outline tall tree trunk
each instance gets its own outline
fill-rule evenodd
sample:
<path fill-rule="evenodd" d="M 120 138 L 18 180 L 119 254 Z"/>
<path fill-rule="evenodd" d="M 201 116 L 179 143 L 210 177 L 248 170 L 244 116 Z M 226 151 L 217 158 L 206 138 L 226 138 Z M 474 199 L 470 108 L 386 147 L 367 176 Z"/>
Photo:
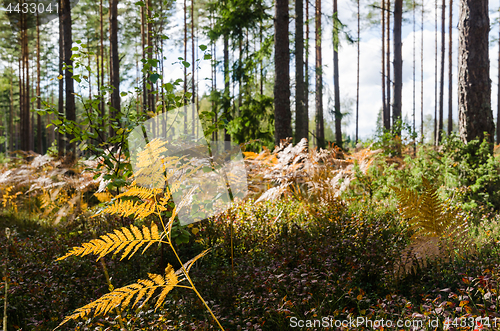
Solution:
<path fill-rule="evenodd" d="M 153 57 L 153 51 L 154 53 L 153 44 L 153 40 L 152 36 L 153 32 L 152 23 L 150 20 L 152 18 L 151 7 L 151 0 L 146 0 L 147 10 L 147 25 L 146 23 L 147 31 L 147 38 L 148 52 L 147 57 L 150 61 Z M 153 94 L 154 88 L 154 84 L 151 82 L 149 82 L 150 88 L 147 89 L 147 99 L 148 107 L 149 111 L 156 113 L 155 104 L 154 99 L 155 101 L 155 95 Z M 152 128 L 153 132 L 155 129 L 155 125 Z M 186 55 L 185 60 L 187 61 Z"/>
<path fill-rule="evenodd" d="M 63 40 L 64 56 L 64 61 L 67 66 L 73 66 L 72 55 L 72 28 L 71 15 L 70 0 L 62 0 L 62 5 L 61 9 L 62 15 Z M 65 71 L 65 82 L 66 116 L 67 120 L 76 121 L 74 90 L 74 82 L 72 78 L 72 73 L 68 67 Z M 66 151 L 71 152 L 76 156 L 75 144 L 70 142 L 73 138 L 73 134 L 67 134 Z"/>
<path fill-rule="evenodd" d="M 196 121 L 195 116 L 196 94 L 196 90 L 195 89 L 196 85 L 195 74 L 195 70 L 196 66 L 195 61 L 195 45 L 194 26 L 195 28 L 194 21 L 194 0 L 192 0 L 191 3 L 191 37 L 192 59 L 192 116 L 193 122 L 192 131 L 192 135 L 195 136 L 195 130 L 197 126 L 196 124 L 195 126 Z M 241 94 L 241 89 L 240 92 Z"/>
<path fill-rule="evenodd" d="M 453 33 L 452 29 L 453 7 L 452 9 L 453 4 L 453 0 L 449 0 L 449 44 L 448 61 L 449 63 L 448 74 L 448 130 L 447 130 L 449 136 L 453 130 L 453 118 L 452 109 L 453 104 L 452 77 L 452 67 L 453 69 L 452 62 L 452 39 Z"/>
<path fill-rule="evenodd" d="M 187 135 L 187 123 L 188 125 L 187 118 L 187 102 L 186 98 L 187 90 L 187 68 L 184 64 L 184 81 L 183 90 L 184 94 L 183 98 L 184 108 L 184 134 Z M 188 1 L 184 0 L 184 61 L 187 61 L 187 2 Z"/>
<path fill-rule="evenodd" d="M 103 14 L 103 0 L 100 0 L 99 8 L 100 22 L 100 81 L 101 87 L 105 85 L 104 82 L 104 30 L 103 23 L 104 25 L 103 19 L 104 21 Z M 103 119 L 106 115 L 105 105 L 103 96 L 101 93 L 101 89 L 99 95 L 101 96 L 99 105 L 100 115 Z M 106 139 L 106 134 L 107 136 L 106 129 L 107 125 L 105 121 L 102 121 L 102 128 L 101 132 L 102 138 L 101 137 L 103 143 Z"/>
<path fill-rule="evenodd" d="M 357 74 L 356 95 L 356 127 L 355 142 L 357 145 L 358 141 L 358 137 L 359 113 L 359 89 L 360 67 L 360 0 L 357 0 Z"/>
<path fill-rule="evenodd" d="M 425 143 L 424 142 L 424 114 L 423 110 L 424 96 L 424 82 L 423 78 L 424 66 L 424 54 L 423 50 L 424 44 L 424 36 L 423 32 L 424 20 L 424 7 L 422 4 L 421 9 L 421 78 L 420 76 L 421 82 L 421 129 L 421 144 Z"/>
<path fill-rule="evenodd" d="M 441 143 L 443 131 L 444 111 L 444 73 L 445 61 L 445 32 L 446 26 L 445 28 L 446 5 L 446 0 L 442 0 L 442 12 L 441 23 L 442 27 L 441 36 L 441 55 L 440 78 L 440 84 L 439 107 L 438 130 L 436 140 L 436 147 Z"/>
<path fill-rule="evenodd" d="M 390 30 L 391 12 L 391 0 L 387 0 L 387 7 L 386 14 L 387 12 L 386 29 L 386 35 L 387 39 L 386 50 L 386 90 L 387 94 L 386 98 L 387 108 L 388 120 L 390 124 L 391 112 L 393 106 L 391 102 L 391 90 L 392 86 L 391 73 L 391 67 L 390 69 L 391 61 L 391 51 L 390 40 L 391 40 L 390 36 L 391 28 Z"/>
<path fill-rule="evenodd" d="M 23 120 L 24 122 L 24 95 L 23 97 L 24 91 L 24 62 L 22 58 L 23 56 L 22 49 L 21 50 L 18 61 L 19 70 L 18 71 L 19 93 L 19 116 L 20 116 L 18 124 L 16 127 L 17 131 L 16 140 L 16 149 L 21 149 L 24 147 L 24 143 L 21 140 L 21 129 L 24 125 Z M 20 42 L 22 48 L 24 44 L 24 43 L 22 34 L 20 32 Z"/>
<path fill-rule="evenodd" d="M 334 70 L 334 74 L 333 78 L 334 82 L 334 94 L 335 128 L 335 139 L 336 145 L 342 148 L 342 137 L 341 124 L 342 118 L 340 104 L 340 97 L 339 74 L 338 46 L 338 45 L 334 45 L 333 62 Z M 334 38 L 338 43 L 339 39 L 338 18 L 337 0 L 333 0 L 334 31 L 332 32 L 335 34 Z M 323 141 L 324 139 L 324 125 L 322 122 L 323 130 Z"/>
<path fill-rule="evenodd" d="M 402 111 L 402 66 L 403 62 L 402 57 L 402 44 L 401 39 L 402 17 L 402 12 L 403 0 L 395 0 L 394 17 L 394 84 L 394 92 L 393 115 L 393 126 L 401 119 Z M 401 137 L 401 132 L 398 130 L 396 133 Z"/>
<path fill-rule="evenodd" d="M 436 146 L 437 144 L 437 140 L 436 140 L 438 132 L 438 77 L 438 41 L 437 43 L 438 35 L 437 29 L 438 21 L 437 11 L 438 9 L 438 0 L 435 0 L 435 97 L 434 126 L 434 130 L 433 141 Z"/>
<path fill-rule="evenodd" d="M 305 57 L 305 70 L 304 101 L 304 108 L 306 127 L 306 137 L 309 145 L 309 1 L 306 1 L 306 29 L 305 52 L 306 50 Z"/>
<path fill-rule="evenodd" d="M 145 6 L 141 6 L 141 38 L 142 56 L 144 60 L 147 57 L 146 50 L 146 4 Z M 147 78 L 146 73 L 143 73 L 143 110 L 145 114 L 148 110 L 148 93 L 146 80 Z"/>
<path fill-rule="evenodd" d="M 278 146 L 281 140 L 292 136 L 290 102 L 290 89 L 289 64 L 290 60 L 289 43 L 289 29 L 288 25 L 289 15 L 288 8 L 289 0 L 276 0 L 275 9 L 275 73 L 274 96 L 275 118 L 275 144 Z"/>
<path fill-rule="evenodd" d="M 28 42 L 27 31 L 28 33 L 27 23 L 27 19 L 26 15 L 21 12 L 21 57 L 23 74 L 22 91 L 20 97 L 22 101 L 20 109 L 20 131 L 21 149 L 27 152 L 30 148 L 31 134 L 30 130 L 29 97 L 29 63 Z"/>
<path fill-rule="evenodd" d="M 229 122 L 230 116 L 230 85 L 229 62 L 229 37 L 226 32 L 223 37 L 224 39 L 223 59 L 224 69 L 224 84 L 223 113 L 224 119 Z M 224 142 L 231 142 L 231 137 L 228 131 L 226 125 L 224 128 Z"/>
<path fill-rule="evenodd" d="M 263 61 L 261 57 L 259 65 L 260 67 L 260 94 L 263 95 L 263 88 L 264 78 Z M 262 25 L 262 19 L 259 23 L 259 30 L 260 46 L 262 47 L 263 30 Z"/>
<path fill-rule="evenodd" d="M 386 5 L 385 0 L 382 0 L 381 11 L 382 43 L 381 51 L 382 67 L 382 119 L 383 129 L 390 130 L 390 113 L 386 98 L 386 73 L 385 44 L 386 40 L 385 33 L 386 30 L 385 25 L 385 19 L 386 15 L 385 8 Z"/>
<path fill-rule="evenodd" d="M 63 36 L 64 32 L 63 28 L 62 11 L 59 11 L 59 74 L 58 107 L 58 114 L 64 114 L 64 74 L 63 70 L 64 54 L 64 40 Z M 58 157 L 62 157 L 65 153 L 65 147 L 64 135 L 58 131 L 56 131 L 58 152 Z M 61 6 L 62 2 L 61 0 L 60 4 Z"/>
<path fill-rule="evenodd" d="M 413 0 L 412 3 L 412 12 L 413 34 L 413 53 L 412 51 L 413 59 L 413 63 L 412 67 L 413 71 L 413 108 L 412 106 L 413 112 L 413 131 L 415 134 L 416 130 L 416 117 L 415 119 L 416 113 L 416 14 L 416 4 L 415 0 Z M 416 155 L 416 138 L 413 139 L 414 155 Z"/>
<path fill-rule="evenodd" d="M 13 88 L 14 74 L 13 63 L 10 63 L 11 74 L 10 91 L 10 104 L 9 125 L 9 131 L 8 129 L 9 135 L 9 150 L 11 153 L 14 149 L 14 142 L 15 138 L 13 121 L 14 115 L 14 99 Z"/>
<path fill-rule="evenodd" d="M 295 45 L 296 55 L 295 53 L 296 67 L 296 109 L 295 132 L 295 142 L 298 143 L 303 138 L 308 138 L 308 121 L 305 104 L 305 94 L 304 71 L 304 55 L 303 18 L 303 0 L 296 0 L 296 18 L 295 22 L 296 28 Z"/>
<path fill-rule="evenodd" d="M 315 40 L 316 62 L 315 66 L 316 88 L 315 98 L 316 112 L 316 144 L 318 148 L 325 148 L 324 139 L 324 133 L 323 110 L 323 94 L 322 71 L 321 43 L 321 0 L 316 0 L 315 27 Z"/>
<path fill-rule="evenodd" d="M 499 26 L 499 42 L 498 61 L 498 81 L 497 100 L 497 116 L 496 135 L 496 143 L 500 145 L 500 24 Z M 499 10 L 499 15 L 500 13 L 500 8 Z"/>
<path fill-rule="evenodd" d="M 117 8 L 118 6 L 118 0 L 110 0 L 110 14 L 109 18 L 110 22 L 110 55 L 111 77 L 111 85 L 113 86 L 113 90 L 111 94 L 111 103 L 110 118 L 114 119 L 121 110 L 120 89 L 119 61 L 118 46 L 118 18 L 117 20 L 118 12 Z M 111 137 L 115 134 L 114 130 L 110 124 L 109 133 Z"/>
<path fill-rule="evenodd" d="M 36 14 L 36 33 L 37 63 L 37 84 L 36 88 L 37 102 L 37 109 L 41 109 L 40 82 L 41 81 L 40 76 L 41 71 L 40 68 L 40 41 L 39 20 L 38 11 Z M 43 155 L 42 134 L 42 120 L 41 115 L 37 114 L 37 152 Z"/>
<path fill-rule="evenodd" d="M 491 85 L 489 77 L 489 56 L 488 51 L 489 41 L 488 37 L 489 29 L 488 0 L 460 0 L 459 35 L 458 83 L 459 111 L 459 129 L 462 140 L 468 142 L 476 138 L 483 139 L 486 131 L 488 142 L 493 143 L 494 127 L 490 96 L 491 92 Z"/>

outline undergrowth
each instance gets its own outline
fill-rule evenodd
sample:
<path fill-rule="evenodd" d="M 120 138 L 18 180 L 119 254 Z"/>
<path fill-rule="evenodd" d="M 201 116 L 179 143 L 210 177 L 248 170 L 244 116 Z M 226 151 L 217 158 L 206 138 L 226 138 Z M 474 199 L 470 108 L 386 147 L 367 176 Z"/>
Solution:
<path fill-rule="evenodd" d="M 182 226 L 176 222 L 172 204 L 160 199 L 169 192 L 146 191 L 131 187 L 120 195 L 104 190 L 95 196 L 81 195 L 87 209 L 71 209 L 79 215 L 61 218 L 56 226 L 53 221 L 59 211 L 43 212 L 42 190 L 30 194 L 27 187 L 15 186 L 6 193 L 6 185 L 0 188 L 0 198 L 6 205 L 0 224 L 14 230 L 9 247 L 9 330 L 50 330 L 63 323 L 61 330 L 207 330 L 220 328 L 195 291 L 172 287 L 164 298 L 157 296 L 163 291 L 151 292 L 151 299 L 131 297 L 128 305 L 120 305 L 128 296 L 106 308 L 109 314 L 85 314 L 86 318 L 70 322 L 65 316 L 79 317 L 83 311 L 78 309 L 141 280 L 155 282 L 154 275 L 185 277 L 185 272 L 171 273 L 182 268 L 182 263 L 211 249 L 207 256 L 192 263 L 188 275 L 222 327 L 229 330 L 290 330 L 292 318 L 319 319 L 326 317 L 336 320 L 360 317 L 374 319 L 439 320 L 441 330 L 448 317 L 450 330 L 473 329 L 452 324 L 454 318 L 498 317 L 500 232 L 495 189 L 498 177 L 498 161 L 484 151 L 487 146 L 478 143 L 475 150 L 467 148 L 451 138 L 440 150 L 429 147 L 418 149 L 416 158 L 403 149 L 403 155 L 389 157 L 369 148 L 345 155 L 336 150 L 312 152 L 310 158 L 302 146 L 282 146 L 274 152 L 247 153 L 253 197 L 222 213 L 198 223 Z M 432 198 L 440 213 L 452 212 L 468 224 L 466 237 L 472 249 L 463 253 L 458 246 L 451 246 L 434 256 L 424 256 L 403 274 L 398 268 L 404 261 L 404 251 L 414 244 L 419 227 L 414 214 L 404 212 L 404 199 L 397 200 L 394 188 L 422 197 Z M 116 255 L 119 246 L 97 244 L 107 233 L 114 233 L 120 242 L 129 241 Z M 138 207 L 144 204 L 166 208 L 146 215 Z M 78 257 L 55 262 L 69 251 L 74 255 L 97 253 L 95 257 Z M 152 239 L 163 242 L 150 247 L 140 256 L 146 246 L 146 227 Z M 86 241 L 96 244 L 87 250 L 69 250 L 73 247 L 85 247 Z M 170 223 L 179 239 L 166 237 Z M 117 208 L 119 201 L 130 204 L 132 208 Z M 157 285 L 164 288 L 176 282 L 171 280 Z M 158 227 L 158 235 L 151 235 L 154 225 Z M 6 238 L 0 235 L 0 243 L 5 246 Z M 89 217 L 100 210 L 99 217 Z M 103 263 L 94 261 L 101 255 Z M 58 194 L 49 200 L 58 201 Z M 161 220 L 165 220 L 165 232 Z"/>

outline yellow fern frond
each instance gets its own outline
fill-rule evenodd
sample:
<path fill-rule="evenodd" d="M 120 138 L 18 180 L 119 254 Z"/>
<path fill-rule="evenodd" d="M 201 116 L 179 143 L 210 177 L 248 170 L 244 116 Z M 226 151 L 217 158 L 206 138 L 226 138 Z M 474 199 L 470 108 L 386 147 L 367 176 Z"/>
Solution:
<path fill-rule="evenodd" d="M 139 168 L 146 168 L 157 163 L 157 161 L 161 158 L 162 154 L 168 150 L 164 147 L 167 142 L 162 140 L 158 138 L 155 138 L 146 145 L 143 151 L 137 153 L 137 161 L 136 166 Z"/>
<path fill-rule="evenodd" d="M 161 289 L 160 295 L 155 305 L 155 310 L 159 308 L 164 301 L 167 294 L 177 285 L 179 281 L 170 263 L 165 270 L 166 275 L 165 277 L 155 274 L 147 274 L 151 280 L 138 280 L 137 283 L 116 289 L 111 292 L 104 295 L 98 299 L 80 308 L 76 309 L 72 315 L 68 316 L 59 324 L 57 328 L 71 320 L 90 317 L 93 311 L 93 316 L 102 315 L 106 315 L 112 309 L 121 305 L 122 309 L 127 307 L 130 303 L 133 297 L 137 295 L 136 299 L 132 307 L 134 307 L 141 299 L 145 297 L 141 307 L 145 305 L 153 295 L 157 289 Z"/>
<path fill-rule="evenodd" d="M 127 197 L 138 197 L 144 200 L 148 199 L 152 199 L 158 194 L 163 192 L 163 190 L 159 188 L 149 188 L 136 186 L 132 186 L 125 192 L 116 196 L 116 198 Z"/>
<path fill-rule="evenodd" d="M 420 195 L 413 191 L 405 188 L 399 188 L 393 187 L 398 201 L 401 214 L 407 219 L 411 227 L 415 232 L 413 239 L 421 237 L 440 237 L 448 231 L 452 231 L 461 225 L 454 212 L 446 210 L 444 202 L 438 197 L 437 189 L 432 186 L 427 179 L 423 178 L 423 183 L 424 189 Z"/>
<path fill-rule="evenodd" d="M 83 256 L 91 254 L 98 255 L 98 260 L 108 254 L 113 252 L 116 254 L 123 250 L 123 252 L 120 260 L 128 256 L 128 259 L 136 253 L 139 248 L 146 244 L 148 244 L 143 252 L 154 243 L 160 241 L 160 237 L 157 225 L 152 222 L 151 230 L 143 225 L 142 232 L 132 224 L 129 229 L 124 227 L 120 230 L 115 230 L 114 233 L 109 233 L 100 237 L 99 239 L 94 239 L 89 242 L 83 244 L 79 247 L 74 247 L 65 255 L 57 259 L 59 261 L 67 258 L 70 256 Z"/>
<path fill-rule="evenodd" d="M 94 195 L 101 203 L 105 202 L 109 202 L 114 197 L 109 193 L 110 192 L 106 190 L 105 192 L 98 192 L 94 193 Z"/>
<path fill-rule="evenodd" d="M 155 305 L 155 311 L 161 306 L 165 299 L 167 295 L 174 287 L 178 283 L 178 279 L 174 269 L 173 269 L 171 265 L 168 265 L 165 271 L 166 277 L 162 280 L 165 282 L 161 285 L 164 286 L 164 287 Z"/>
<path fill-rule="evenodd" d="M 98 213 L 91 217 L 96 217 L 101 214 L 106 213 L 111 214 L 115 214 L 121 216 L 127 217 L 131 215 L 135 215 L 135 219 L 142 219 L 156 212 L 158 212 L 164 209 L 161 205 L 157 205 L 154 200 L 150 200 L 146 202 L 142 203 L 137 201 L 127 200 L 115 200 L 113 203 L 102 210 Z"/>

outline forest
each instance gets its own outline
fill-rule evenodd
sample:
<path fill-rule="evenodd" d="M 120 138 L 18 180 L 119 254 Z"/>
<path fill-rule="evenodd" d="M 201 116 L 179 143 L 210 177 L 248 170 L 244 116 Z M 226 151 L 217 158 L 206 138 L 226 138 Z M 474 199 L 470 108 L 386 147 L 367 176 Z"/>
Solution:
<path fill-rule="evenodd" d="M 0 297 L 3 330 L 475 330 L 500 330 L 500 9 L 486 0 L 221 0 L 0 0 Z"/>

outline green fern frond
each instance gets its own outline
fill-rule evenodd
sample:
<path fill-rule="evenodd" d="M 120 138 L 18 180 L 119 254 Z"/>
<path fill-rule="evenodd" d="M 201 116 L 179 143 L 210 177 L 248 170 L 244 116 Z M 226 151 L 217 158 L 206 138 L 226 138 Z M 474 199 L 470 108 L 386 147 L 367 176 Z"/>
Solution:
<path fill-rule="evenodd" d="M 100 237 L 100 239 L 94 239 L 89 242 L 83 244 L 79 247 L 74 247 L 65 255 L 56 260 L 63 260 L 71 256 L 83 256 L 91 254 L 98 255 L 98 260 L 108 254 L 113 252 L 116 254 L 123 250 L 123 252 L 120 260 L 128 256 L 128 259 L 136 253 L 138 249 L 147 244 L 142 253 L 153 244 L 153 243 L 161 241 L 157 225 L 153 222 L 150 230 L 148 227 L 143 226 L 142 233 L 138 228 L 131 224 L 130 230 L 124 227 L 120 230 L 115 230 L 114 233 L 109 233 Z"/>
<path fill-rule="evenodd" d="M 162 289 L 155 306 L 155 310 L 161 307 L 168 293 L 178 284 L 179 280 L 170 263 L 165 270 L 165 276 L 154 274 L 148 274 L 149 280 L 138 280 L 137 283 L 116 289 L 111 292 L 104 295 L 98 299 L 80 308 L 76 309 L 72 315 L 68 316 L 59 324 L 57 328 L 69 321 L 89 317 L 93 311 L 93 316 L 102 315 L 107 314 L 110 310 L 119 306 L 126 309 L 135 295 L 136 299 L 132 307 L 133 308 L 141 299 L 145 298 L 140 307 L 145 305 L 153 295 L 157 289 Z"/>

